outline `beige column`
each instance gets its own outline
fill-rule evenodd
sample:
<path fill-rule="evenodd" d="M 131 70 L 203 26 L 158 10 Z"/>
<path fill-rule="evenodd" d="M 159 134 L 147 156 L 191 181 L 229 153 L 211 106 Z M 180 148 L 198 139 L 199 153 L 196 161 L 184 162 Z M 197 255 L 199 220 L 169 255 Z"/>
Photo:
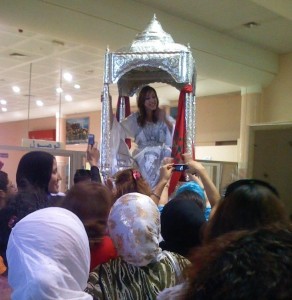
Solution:
<path fill-rule="evenodd" d="M 68 157 L 57 156 L 56 159 L 57 161 L 58 171 L 60 174 L 62 179 L 60 183 L 60 192 L 66 192 L 68 188 L 69 184 L 68 183 L 69 181 L 67 167 L 69 163 Z M 58 113 L 56 113 L 56 141 L 62 143 L 62 145 L 66 146 L 66 120 L 63 116 Z"/>
<path fill-rule="evenodd" d="M 260 112 L 261 90 L 261 86 L 253 86 L 251 87 L 246 87 L 241 89 L 241 111 L 240 128 L 239 151 L 238 155 L 239 159 L 239 175 L 242 179 L 247 176 L 248 157 L 249 145 L 249 125 L 259 123 L 260 121 Z"/>
<path fill-rule="evenodd" d="M 66 145 L 66 120 L 63 116 L 62 114 L 60 117 L 59 113 L 56 113 L 56 141 L 59 142 L 64 143 L 62 144 Z"/>

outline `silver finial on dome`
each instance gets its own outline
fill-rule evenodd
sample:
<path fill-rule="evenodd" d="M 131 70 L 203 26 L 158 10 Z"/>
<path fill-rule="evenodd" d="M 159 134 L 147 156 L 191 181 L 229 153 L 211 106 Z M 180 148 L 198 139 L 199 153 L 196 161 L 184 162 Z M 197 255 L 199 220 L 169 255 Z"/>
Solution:
<path fill-rule="evenodd" d="M 162 28 L 161 24 L 160 23 L 157 19 L 155 13 L 152 19 L 144 31 L 138 34 L 137 35 L 135 40 L 134 40 L 132 46 L 134 43 L 138 43 L 142 41 L 150 41 L 157 40 L 162 41 L 166 43 L 172 43 L 174 42 L 170 34 L 166 33 Z"/>
<path fill-rule="evenodd" d="M 164 31 L 160 23 L 157 19 L 155 13 L 152 19 L 147 26 L 145 30 L 140 33 L 136 35 L 136 37 L 133 41 L 130 46 L 121 48 L 117 51 L 120 53 L 124 52 L 129 53 L 127 52 L 134 53 L 140 53 L 145 52 L 143 53 L 164 52 L 177 52 L 181 51 L 185 52 L 190 50 L 185 46 L 180 44 L 175 43 L 171 35 Z"/>

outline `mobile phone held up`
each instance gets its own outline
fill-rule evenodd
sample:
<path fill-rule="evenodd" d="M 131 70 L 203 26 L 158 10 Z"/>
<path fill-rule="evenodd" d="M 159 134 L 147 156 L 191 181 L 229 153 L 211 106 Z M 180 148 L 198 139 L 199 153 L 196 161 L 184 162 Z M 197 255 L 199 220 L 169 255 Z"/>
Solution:
<path fill-rule="evenodd" d="M 93 146 L 95 142 L 95 135 L 93 134 L 88 134 L 88 144 Z"/>
<path fill-rule="evenodd" d="M 188 169 L 189 168 L 187 164 L 174 164 L 173 167 L 174 167 L 174 171 L 181 172 L 182 172 Z"/>

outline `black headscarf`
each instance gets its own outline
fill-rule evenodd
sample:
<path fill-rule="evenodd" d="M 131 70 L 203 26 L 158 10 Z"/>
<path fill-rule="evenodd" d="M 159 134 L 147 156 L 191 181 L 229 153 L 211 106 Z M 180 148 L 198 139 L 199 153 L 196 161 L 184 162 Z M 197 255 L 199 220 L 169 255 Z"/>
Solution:
<path fill-rule="evenodd" d="M 16 176 L 16 181 L 18 189 L 23 189 L 30 185 L 44 191 L 48 193 L 48 185 L 51 178 L 52 170 L 53 166 L 54 156 L 46 152 L 40 151 L 31 151 L 33 152 L 26 153 L 21 159 L 18 165 Z"/>
<path fill-rule="evenodd" d="M 200 244 L 200 234 L 202 226 L 206 223 L 204 214 L 202 210 L 193 199 L 180 198 L 180 196 L 176 197 L 165 205 L 161 214 L 161 233 L 164 241 L 160 243 L 160 247 L 164 250 L 171 251 L 182 255 L 187 256 L 190 250 Z"/>

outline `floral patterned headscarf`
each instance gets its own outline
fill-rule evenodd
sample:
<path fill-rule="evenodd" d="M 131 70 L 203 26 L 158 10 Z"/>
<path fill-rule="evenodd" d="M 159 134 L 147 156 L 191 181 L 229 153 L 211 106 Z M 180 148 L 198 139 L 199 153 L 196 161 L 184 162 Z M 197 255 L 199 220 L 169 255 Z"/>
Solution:
<path fill-rule="evenodd" d="M 136 266 L 145 266 L 152 262 L 160 260 L 161 249 L 159 247 L 160 221 L 160 217 L 158 209 L 156 205 L 150 197 L 137 193 L 130 193 L 122 196 L 116 201 L 111 210 L 108 221 L 110 235 L 117 249 L 118 253 L 122 258 L 125 261 Z"/>

